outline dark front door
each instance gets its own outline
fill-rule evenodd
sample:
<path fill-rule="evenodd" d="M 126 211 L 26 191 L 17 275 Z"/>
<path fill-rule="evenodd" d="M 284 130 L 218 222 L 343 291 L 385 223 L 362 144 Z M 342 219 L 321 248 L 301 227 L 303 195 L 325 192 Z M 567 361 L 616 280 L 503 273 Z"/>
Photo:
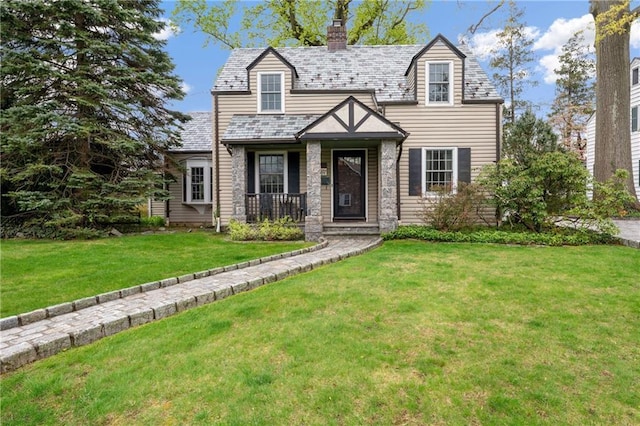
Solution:
<path fill-rule="evenodd" d="M 334 219 L 354 219 L 365 220 L 365 155 L 366 151 L 362 150 L 353 150 L 351 151 L 334 151 L 333 156 L 333 168 L 334 186 L 333 191 Z"/>

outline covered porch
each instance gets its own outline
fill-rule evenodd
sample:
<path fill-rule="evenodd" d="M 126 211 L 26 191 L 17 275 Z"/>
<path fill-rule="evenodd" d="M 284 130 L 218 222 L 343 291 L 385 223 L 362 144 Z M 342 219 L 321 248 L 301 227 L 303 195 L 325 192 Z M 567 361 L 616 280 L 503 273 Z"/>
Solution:
<path fill-rule="evenodd" d="M 353 97 L 349 97 L 328 112 L 320 116 L 285 116 L 284 122 L 298 125 L 297 129 L 288 128 L 278 139 L 253 137 L 240 140 L 223 139 L 232 155 L 233 219 L 250 223 L 287 217 L 304 227 L 307 241 L 318 241 L 323 235 L 384 233 L 396 229 L 398 222 L 397 189 L 397 159 L 400 145 L 408 135 L 402 129 Z M 260 120 L 282 120 L 272 117 L 260 117 Z M 243 119 L 239 117 L 238 126 Z"/>

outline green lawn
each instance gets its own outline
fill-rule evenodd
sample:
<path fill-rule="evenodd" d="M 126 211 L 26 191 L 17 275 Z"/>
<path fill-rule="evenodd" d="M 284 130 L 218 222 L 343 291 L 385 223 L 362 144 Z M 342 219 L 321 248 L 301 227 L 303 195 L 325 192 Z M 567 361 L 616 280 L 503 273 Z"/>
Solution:
<path fill-rule="evenodd" d="M 229 241 L 225 236 L 208 232 L 177 232 L 164 234 L 140 235 L 85 241 L 4 240 L 0 243 L 1 253 L 0 275 L 2 279 L 0 316 L 4 317 L 144 283 L 214 268 L 300 248 L 309 244 L 299 242 L 277 243 L 239 243 Z"/>
<path fill-rule="evenodd" d="M 390 241 L 374 251 L 122 333 L 27 366 L 2 378 L 2 425 L 156 425 L 209 424 L 242 425 L 481 424 L 510 425 L 623 425 L 640 424 L 640 250 L 610 246 L 558 247 L 531 247 Z"/>

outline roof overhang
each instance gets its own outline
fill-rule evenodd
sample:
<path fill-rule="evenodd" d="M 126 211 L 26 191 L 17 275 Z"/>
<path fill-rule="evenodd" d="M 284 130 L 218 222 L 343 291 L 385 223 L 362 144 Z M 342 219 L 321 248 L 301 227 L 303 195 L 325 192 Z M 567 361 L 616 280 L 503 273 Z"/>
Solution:
<path fill-rule="evenodd" d="M 298 132 L 296 138 L 301 141 L 318 140 L 329 140 L 333 141 L 346 140 L 394 140 L 401 143 L 410 135 L 400 127 L 352 96 L 349 97 L 316 120 Z"/>

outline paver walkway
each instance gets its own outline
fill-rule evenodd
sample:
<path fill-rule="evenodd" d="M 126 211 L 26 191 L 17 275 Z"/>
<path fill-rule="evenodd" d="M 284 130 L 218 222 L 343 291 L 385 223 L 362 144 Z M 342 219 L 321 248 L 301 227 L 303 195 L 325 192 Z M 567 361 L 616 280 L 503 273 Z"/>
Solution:
<path fill-rule="evenodd" d="M 631 247 L 640 248 L 640 219 L 626 219 L 622 220 L 614 220 L 614 222 L 618 227 L 620 231 L 618 235 L 623 244 Z"/>
<path fill-rule="evenodd" d="M 303 272 L 359 254 L 378 246 L 381 242 L 380 237 L 346 237 L 328 240 L 313 248 L 269 257 L 239 264 L 141 285 L 2 319 L 0 323 L 0 373 L 12 371 L 28 363 L 51 356 L 70 347 L 81 346 L 132 327 L 163 318 L 190 308 L 213 302 L 235 294 Z"/>

